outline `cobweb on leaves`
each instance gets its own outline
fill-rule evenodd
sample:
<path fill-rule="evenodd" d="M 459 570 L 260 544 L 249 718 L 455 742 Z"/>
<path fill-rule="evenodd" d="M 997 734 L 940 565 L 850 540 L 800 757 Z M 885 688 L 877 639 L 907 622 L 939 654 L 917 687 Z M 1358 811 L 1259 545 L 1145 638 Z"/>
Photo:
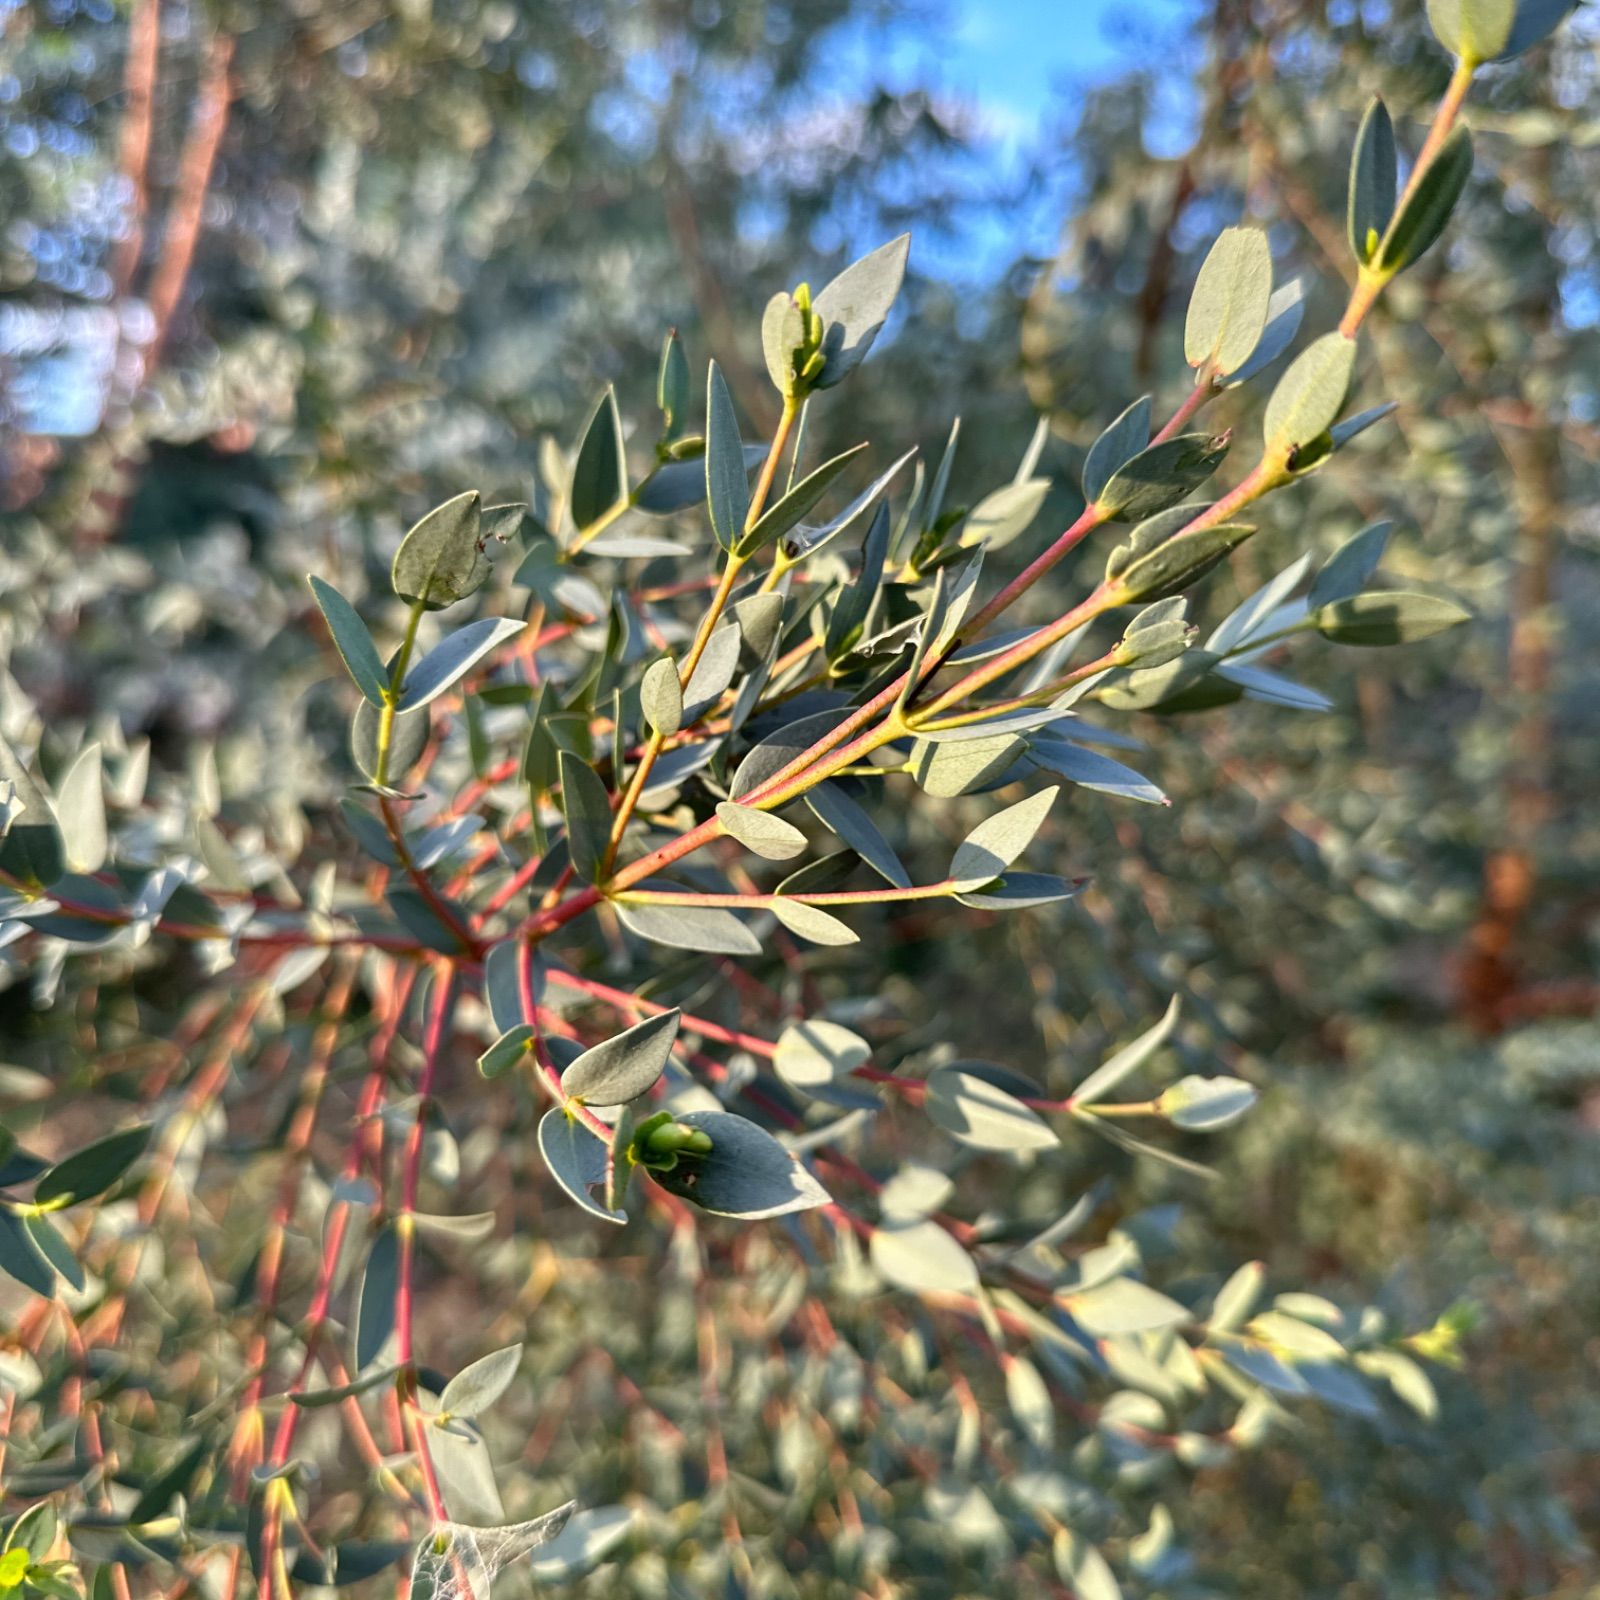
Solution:
<path fill-rule="evenodd" d="M 420 1543 L 414 1558 L 411 1576 L 411 1600 L 489 1600 L 494 1577 L 504 1568 L 555 1537 L 562 1530 L 577 1504 L 575 1500 L 541 1517 L 524 1522 L 494 1527 L 479 1527 L 448 1521 L 438 1523 Z"/>

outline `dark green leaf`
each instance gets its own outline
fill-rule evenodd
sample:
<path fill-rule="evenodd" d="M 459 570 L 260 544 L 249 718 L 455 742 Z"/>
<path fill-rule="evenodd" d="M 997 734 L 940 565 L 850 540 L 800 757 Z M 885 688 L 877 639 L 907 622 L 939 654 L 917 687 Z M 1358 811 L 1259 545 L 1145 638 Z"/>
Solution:
<path fill-rule="evenodd" d="M 570 751 L 562 750 L 559 756 L 562 810 L 566 820 L 569 855 L 575 871 L 583 879 L 597 881 L 609 843 L 612 815 L 608 791 L 594 769 Z"/>
<path fill-rule="evenodd" d="M 355 608 L 334 588 L 313 574 L 308 580 L 342 659 L 361 693 L 371 705 L 382 707 L 389 684 L 388 675 L 370 634 Z"/>
<path fill-rule="evenodd" d="M 1396 199 L 1398 163 L 1392 123 L 1382 99 L 1373 98 L 1358 130 L 1350 171 L 1347 201 L 1347 236 L 1356 260 L 1364 265 L 1372 259 L 1392 218 Z"/>
<path fill-rule="evenodd" d="M 1373 265 L 1384 272 L 1399 273 L 1414 264 L 1441 235 L 1472 172 L 1473 154 L 1470 134 L 1465 125 L 1459 125 L 1451 134 L 1395 217 L 1375 256 Z"/>
<path fill-rule="evenodd" d="M 830 1195 L 805 1167 L 770 1134 L 746 1119 L 725 1111 L 690 1111 L 677 1120 L 712 1137 L 712 1150 L 704 1155 L 681 1158 L 673 1169 L 651 1174 L 661 1186 L 707 1211 L 754 1220 L 779 1216 L 830 1203 Z"/>
<path fill-rule="evenodd" d="M 65 1238 L 46 1215 L 25 1217 L 24 1223 L 40 1253 L 75 1290 L 81 1291 L 85 1285 L 85 1275 Z"/>
<path fill-rule="evenodd" d="M 1307 602 L 1312 611 L 1359 593 L 1373 575 L 1381 561 L 1393 528 L 1392 522 L 1381 521 L 1364 528 L 1343 545 L 1321 568 L 1310 589 Z"/>
<path fill-rule="evenodd" d="M 384 1225 L 373 1240 L 362 1275 L 355 1318 L 355 1366 L 358 1373 L 364 1372 L 378 1356 L 394 1331 L 400 1260 L 399 1240 L 394 1224 Z"/>
<path fill-rule="evenodd" d="M 1177 594 L 1204 575 L 1255 532 L 1253 527 L 1240 524 L 1217 524 L 1165 537 L 1167 525 L 1154 517 L 1134 530 L 1127 544 L 1116 548 L 1107 562 L 1107 582 L 1116 584 L 1118 603 L 1150 602 Z"/>
<path fill-rule="evenodd" d="M 817 468 L 787 491 L 779 500 L 768 508 L 748 532 L 737 539 L 734 547 L 739 557 L 747 559 L 771 543 L 789 533 L 816 504 L 836 480 L 869 447 L 863 443 L 832 458 Z"/>
<path fill-rule="evenodd" d="M 75 1204 L 103 1193 L 123 1176 L 148 1146 L 152 1131 L 149 1125 L 139 1125 L 108 1136 L 64 1159 L 40 1177 L 34 1197 L 38 1204 Z"/>
<path fill-rule="evenodd" d="M 1152 804 L 1167 804 L 1167 797 L 1160 788 L 1136 771 L 1111 758 L 1073 743 L 1066 739 L 1043 735 L 1030 741 L 1029 759 L 1040 767 L 1077 785 L 1095 791 Z"/>
<path fill-rule="evenodd" d="M 1508 59 L 1533 47 L 1555 30 L 1576 8 L 1580 0 L 1518 0 L 1515 19 L 1509 36 L 1498 58 Z"/>
<path fill-rule="evenodd" d="M 1075 897 L 1086 887 L 1088 880 L 1083 878 L 1071 880 L 1057 876 L 1027 872 L 1009 871 L 999 879 L 978 891 L 964 892 L 954 896 L 960 903 L 976 909 L 998 911 L 1021 910 L 1058 902 Z"/>
<path fill-rule="evenodd" d="M 674 440 L 682 430 L 688 413 L 691 380 L 688 362 L 678 332 L 673 328 L 664 340 L 658 373 L 657 403 L 664 420 L 663 437 Z"/>
<path fill-rule="evenodd" d="M 722 549 L 732 552 L 742 535 L 751 501 L 743 446 L 731 395 L 718 365 L 714 360 L 709 367 L 707 409 L 707 442 L 705 462 L 706 495 L 713 528 Z"/>
<path fill-rule="evenodd" d="M 1183 434 L 1151 446 L 1117 469 L 1094 502 L 1107 519 L 1134 521 L 1148 517 L 1180 501 L 1212 475 L 1227 453 L 1228 435 Z"/>
<path fill-rule="evenodd" d="M 53 1298 L 56 1292 L 56 1274 L 22 1221 L 9 1207 L 0 1204 L 0 1269 L 25 1287 L 46 1298 Z"/>
<path fill-rule="evenodd" d="M 824 782 L 807 791 L 804 800 L 815 816 L 890 884 L 899 887 L 911 887 L 910 877 L 892 847 L 867 812 L 838 783 Z"/>
<path fill-rule="evenodd" d="M 1150 437 L 1151 397 L 1147 395 L 1136 401 L 1102 432 L 1088 452 L 1083 470 L 1082 491 L 1086 503 L 1095 504 L 1115 472 L 1147 447 Z"/>
<path fill-rule="evenodd" d="M 666 516 L 692 508 L 707 499 L 707 476 L 704 462 L 697 456 L 668 462 L 641 483 L 633 494 L 634 509 L 651 516 Z M 767 452 L 763 445 L 744 445 L 744 463 L 747 475 L 764 462 Z"/>
<path fill-rule="evenodd" d="M 596 522 L 629 494 L 622 426 L 614 389 L 608 387 L 587 420 L 574 462 L 569 490 L 569 504 L 574 527 L 580 532 Z"/>

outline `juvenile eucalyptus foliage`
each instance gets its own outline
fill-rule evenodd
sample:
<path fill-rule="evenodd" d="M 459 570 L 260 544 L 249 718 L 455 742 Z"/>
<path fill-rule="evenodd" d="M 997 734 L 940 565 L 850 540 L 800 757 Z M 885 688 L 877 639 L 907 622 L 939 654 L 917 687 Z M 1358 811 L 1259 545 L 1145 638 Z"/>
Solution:
<path fill-rule="evenodd" d="M 654 417 L 630 417 L 609 388 L 565 445 L 542 449 L 525 504 L 487 504 L 469 487 L 398 538 L 383 582 L 358 569 L 307 577 L 348 731 L 337 808 L 302 807 L 297 850 L 278 852 L 285 825 L 203 768 L 185 786 L 149 778 L 148 752 L 93 739 L 47 774 L 36 717 L 0 749 L 4 958 L 43 1008 L 135 996 L 91 1025 L 84 1048 L 117 1056 L 104 1096 L 20 1072 L 0 1144 L 1 1398 L 8 1503 L 0 1595 L 153 1593 L 196 1582 L 278 1596 L 405 1572 L 420 1595 L 484 1596 L 492 1583 L 603 1573 L 618 1594 L 950 1591 L 989 1578 L 1020 1592 L 1201 1594 L 1183 1539 L 1184 1482 L 1283 1431 L 1300 1405 L 1435 1412 L 1428 1364 L 1453 1360 L 1460 1316 L 1420 1329 L 1267 1282 L 1257 1263 L 1199 1282 L 1171 1258 L 1172 1218 L 1128 1209 L 1110 1176 L 1150 1162 L 1194 1175 L 1259 1094 L 1186 1043 L 1181 1000 L 1101 1059 L 968 1059 L 887 991 L 885 919 L 912 914 L 948 941 L 1076 896 L 1094 871 L 1055 827 L 1080 789 L 1160 804 L 1160 781 L 1122 762 L 1129 714 L 1259 701 L 1289 713 L 1327 704 L 1284 669 L 1308 650 L 1414 643 L 1468 620 L 1463 607 L 1380 576 L 1393 528 L 1375 523 L 1313 569 L 1294 490 L 1388 411 L 1361 356 L 1362 323 L 1387 286 L 1440 238 L 1472 165 L 1461 107 L 1476 67 L 1547 34 L 1567 7 L 1463 0 L 1428 12 L 1459 68 L 1403 184 L 1393 127 L 1379 105 L 1354 129 L 1347 228 L 1359 275 L 1338 327 L 1311 330 L 1259 227 L 1224 230 L 1199 273 L 1183 330 L 1189 389 L 1169 415 L 1136 399 L 1088 452 L 1081 516 L 1040 539 L 1042 431 L 1019 449 L 1015 476 L 953 509 L 957 434 L 932 464 L 871 439 L 822 461 L 806 445 L 813 410 L 847 411 L 900 291 L 910 240 L 890 240 L 819 290 L 777 291 L 754 330 L 778 400 L 772 437 L 745 428 L 723 372 L 664 336 Z M 630 1428 L 595 1482 L 547 1481 L 539 1464 L 592 1382 L 626 1394 Z M 1195 589 L 1253 538 L 1293 558 L 1202 639 L 1187 614 Z M 141 1030 L 137 986 L 178 950 L 193 993 L 176 1039 Z M 1040 581 L 1091 536 L 1104 553 L 1084 593 L 1042 610 Z M 1246 384 L 1266 396 L 1260 440 L 1200 420 Z M 610 1335 L 542 1324 L 555 1296 L 612 1307 Z M 695 1381 L 634 1379 L 685 1354 Z"/>

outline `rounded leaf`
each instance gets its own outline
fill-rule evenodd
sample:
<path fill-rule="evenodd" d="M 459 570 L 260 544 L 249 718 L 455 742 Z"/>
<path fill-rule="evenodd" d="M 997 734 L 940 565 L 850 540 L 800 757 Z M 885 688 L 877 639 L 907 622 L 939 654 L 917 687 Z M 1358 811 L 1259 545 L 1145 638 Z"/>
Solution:
<path fill-rule="evenodd" d="M 742 1117 L 723 1111 L 690 1111 L 676 1120 L 711 1137 L 713 1147 L 707 1154 L 681 1158 L 672 1170 L 651 1173 L 660 1186 L 709 1212 L 752 1220 L 775 1217 L 831 1203 L 828 1193 L 804 1165 L 764 1129 Z"/>
<path fill-rule="evenodd" d="M 1198 273 L 1187 313 L 1184 338 L 1186 359 L 1191 366 L 1224 375 L 1242 366 L 1255 351 L 1267 323 L 1273 272 L 1270 248 L 1265 230 L 1251 227 L 1231 227 L 1217 238 Z"/>
<path fill-rule="evenodd" d="M 913 1293 L 937 1292 L 970 1293 L 979 1288 L 979 1272 L 971 1256 L 941 1225 L 931 1219 L 894 1217 L 885 1220 L 871 1235 L 870 1256 L 874 1268 L 889 1284 Z"/>
<path fill-rule="evenodd" d="M 1350 384 L 1356 352 L 1356 342 L 1335 331 L 1316 340 L 1296 358 L 1277 385 L 1267 405 L 1264 423 L 1265 441 L 1269 451 L 1286 454 L 1324 434 L 1342 411 Z"/>

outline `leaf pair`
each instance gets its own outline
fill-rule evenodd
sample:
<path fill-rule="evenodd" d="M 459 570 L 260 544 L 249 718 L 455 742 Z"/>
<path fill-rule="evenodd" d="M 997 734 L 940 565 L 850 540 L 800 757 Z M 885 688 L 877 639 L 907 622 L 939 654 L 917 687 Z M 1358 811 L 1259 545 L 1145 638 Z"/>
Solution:
<path fill-rule="evenodd" d="M 1413 179 L 1397 209 L 1398 158 L 1392 122 L 1381 99 L 1373 99 L 1359 128 L 1351 163 L 1347 203 L 1347 236 L 1357 262 L 1386 280 L 1413 265 L 1439 239 L 1470 177 L 1473 160 L 1471 137 L 1465 125 L 1456 127 L 1424 170 Z"/>

